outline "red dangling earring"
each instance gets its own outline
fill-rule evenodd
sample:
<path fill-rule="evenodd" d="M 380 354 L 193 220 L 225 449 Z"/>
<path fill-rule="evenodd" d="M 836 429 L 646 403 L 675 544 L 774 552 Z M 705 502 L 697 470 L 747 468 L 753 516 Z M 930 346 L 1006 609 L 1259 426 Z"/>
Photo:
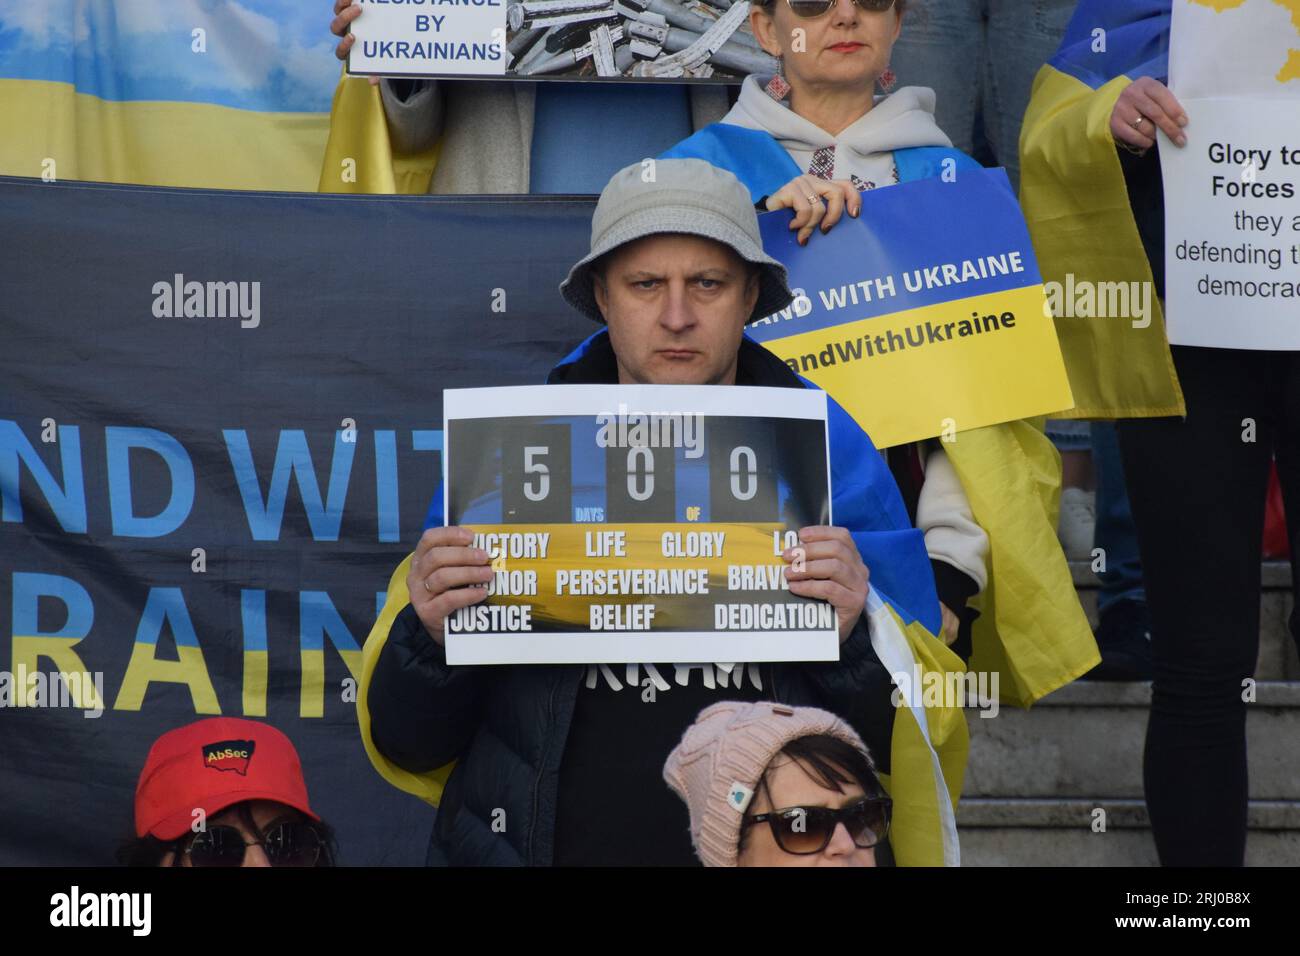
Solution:
<path fill-rule="evenodd" d="M 778 102 L 783 102 L 790 93 L 791 88 L 783 75 L 783 61 L 782 57 L 777 57 L 777 71 L 763 89 L 772 98 Z"/>
<path fill-rule="evenodd" d="M 890 93 L 897 83 L 897 76 L 891 67 L 887 67 L 885 71 L 880 76 L 878 80 L 879 87 L 886 93 Z"/>

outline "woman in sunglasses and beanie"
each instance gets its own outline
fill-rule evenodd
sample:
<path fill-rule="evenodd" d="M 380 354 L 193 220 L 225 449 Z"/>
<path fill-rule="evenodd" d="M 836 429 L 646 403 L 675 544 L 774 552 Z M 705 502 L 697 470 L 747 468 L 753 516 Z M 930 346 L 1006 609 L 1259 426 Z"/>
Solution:
<path fill-rule="evenodd" d="M 238 718 L 209 718 L 167 732 L 151 746 L 135 794 L 135 836 L 118 851 L 119 862 L 131 866 L 264 867 L 310 867 L 335 865 L 334 831 L 311 810 L 298 754 L 286 735 L 270 725 Z"/>
<path fill-rule="evenodd" d="M 892 805 L 876 778 L 872 761 L 858 735 L 840 718 L 817 708 L 788 706 L 768 701 L 752 703 L 722 702 L 704 709 L 665 763 L 664 776 L 669 785 L 688 804 L 692 842 L 705 866 L 876 866 L 876 849 L 886 838 Z"/>

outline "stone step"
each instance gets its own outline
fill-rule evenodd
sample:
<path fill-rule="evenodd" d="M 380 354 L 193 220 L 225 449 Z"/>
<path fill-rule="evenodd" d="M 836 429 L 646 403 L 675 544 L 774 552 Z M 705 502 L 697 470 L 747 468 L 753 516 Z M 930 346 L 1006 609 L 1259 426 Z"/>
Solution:
<path fill-rule="evenodd" d="M 1116 798 L 1094 799 L 963 799 L 957 813 L 963 866 L 1158 866 L 1158 861 L 1145 806 L 1141 800 Z M 1300 802 L 1255 800 L 1249 804 L 1246 864 L 1256 866 L 1295 866 L 1300 857 Z M 1105 821 L 1105 832 L 1096 832 L 1093 828 L 1095 820 Z M 1105 811 L 1104 817 L 1097 815 L 1098 808 Z"/>
<path fill-rule="evenodd" d="M 1033 798 L 1142 798 L 1142 755 L 1150 698 L 1150 683 L 1095 683 L 1078 681 L 1049 695 L 1028 711 L 1002 707 L 994 717 L 982 717 L 977 709 L 966 711 L 972 740 L 962 797 Z M 1256 701 L 1249 705 L 1247 725 L 1251 797 L 1262 800 L 1300 800 L 1300 682 L 1260 682 L 1255 685 Z"/>
<path fill-rule="evenodd" d="M 1300 680 L 1300 655 L 1289 631 L 1288 622 L 1294 603 L 1290 567 L 1287 562 L 1265 561 L 1262 565 L 1261 626 L 1261 642 L 1256 674 L 1256 679 L 1273 681 Z M 1070 562 L 1074 582 L 1081 602 L 1089 619 L 1095 627 L 1097 622 L 1096 607 L 1097 594 L 1100 584 L 1087 562 Z"/>
<path fill-rule="evenodd" d="M 964 865 L 981 866 L 1152 866 L 1158 863 L 1143 799 L 1142 757 L 1150 700 L 1150 684 L 1076 682 L 1046 697 L 1029 711 L 1003 707 L 995 717 L 982 717 L 976 708 L 967 711 L 972 747 L 958 817 Z M 1287 623 L 1294 603 L 1289 564 L 1267 561 L 1262 565 L 1261 642 L 1253 704 L 1249 705 L 1247 729 L 1250 766 L 1248 865 L 1295 866 L 1300 856 L 1300 660 Z M 1070 564 L 1079 598 L 1095 627 L 1098 581 L 1087 563 Z M 1098 809 L 1105 811 L 1105 832 L 1093 831 Z"/>

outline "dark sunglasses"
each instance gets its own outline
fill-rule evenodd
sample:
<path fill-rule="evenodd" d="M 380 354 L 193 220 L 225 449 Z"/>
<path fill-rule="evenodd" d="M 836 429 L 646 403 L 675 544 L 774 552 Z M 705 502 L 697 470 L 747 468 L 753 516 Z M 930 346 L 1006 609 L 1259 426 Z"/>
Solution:
<path fill-rule="evenodd" d="M 191 864 L 196 867 L 238 867 L 242 865 L 248 846 L 261 845 L 271 865 L 277 867 L 314 867 L 319 860 L 324 844 L 318 830 L 307 822 L 283 822 L 271 826 L 258 841 L 246 842 L 243 832 L 232 826 L 223 825 L 213 826 L 198 834 L 182 852 L 190 856 Z"/>
<path fill-rule="evenodd" d="M 747 817 L 742 822 L 742 828 L 766 821 L 778 846 L 785 852 L 795 855 L 809 855 L 822 852 L 828 845 L 838 824 L 842 823 L 858 848 L 874 847 L 884 840 L 887 834 L 892 810 L 892 801 L 883 795 L 863 798 L 838 809 L 823 807 L 790 807 Z"/>
<path fill-rule="evenodd" d="M 790 9 L 798 18 L 809 19 L 817 18 L 826 15 L 838 0 L 787 0 Z M 887 11 L 894 6 L 894 0 L 853 0 L 862 11 L 876 13 Z"/>

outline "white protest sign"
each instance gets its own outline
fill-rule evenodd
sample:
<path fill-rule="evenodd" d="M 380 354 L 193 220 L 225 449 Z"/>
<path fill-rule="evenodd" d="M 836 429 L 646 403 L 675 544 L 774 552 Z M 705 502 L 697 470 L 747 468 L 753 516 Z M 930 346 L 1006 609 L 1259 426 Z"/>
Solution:
<path fill-rule="evenodd" d="M 347 59 L 349 74 L 400 77 L 477 77 L 527 80 L 564 79 L 605 82 L 737 84 L 747 75 L 775 72 L 780 64 L 763 50 L 748 26 L 749 1 L 741 0 L 705 4 L 690 0 L 357 0 L 363 12 L 349 27 L 356 40 Z"/>
<path fill-rule="evenodd" d="M 1188 114 L 1187 145 L 1180 149 L 1162 135 L 1160 145 L 1166 212 L 1166 316 L 1169 341 L 1180 345 L 1267 350 L 1300 350 L 1300 0 L 1173 0 L 1169 86 Z"/>
<path fill-rule="evenodd" d="M 357 75 L 414 76 L 437 74 L 476 76 L 500 76 L 506 73 L 507 0 L 355 0 L 363 9 L 363 14 L 352 23 L 351 32 L 356 38 L 348 59 L 348 72 Z"/>
<path fill-rule="evenodd" d="M 761 387 L 553 385 L 549 386 L 447 390 L 444 395 L 444 521 L 473 531 L 476 545 L 489 553 L 494 574 L 482 601 L 452 613 L 446 624 L 446 655 L 450 664 L 679 662 L 690 663 L 838 660 L 839 638 L 836 610 L 827 602 L 799 597 L 788 589 L 784 551 L 798 545 L 798 528 L 831 523 L 825 392 Z"/>

